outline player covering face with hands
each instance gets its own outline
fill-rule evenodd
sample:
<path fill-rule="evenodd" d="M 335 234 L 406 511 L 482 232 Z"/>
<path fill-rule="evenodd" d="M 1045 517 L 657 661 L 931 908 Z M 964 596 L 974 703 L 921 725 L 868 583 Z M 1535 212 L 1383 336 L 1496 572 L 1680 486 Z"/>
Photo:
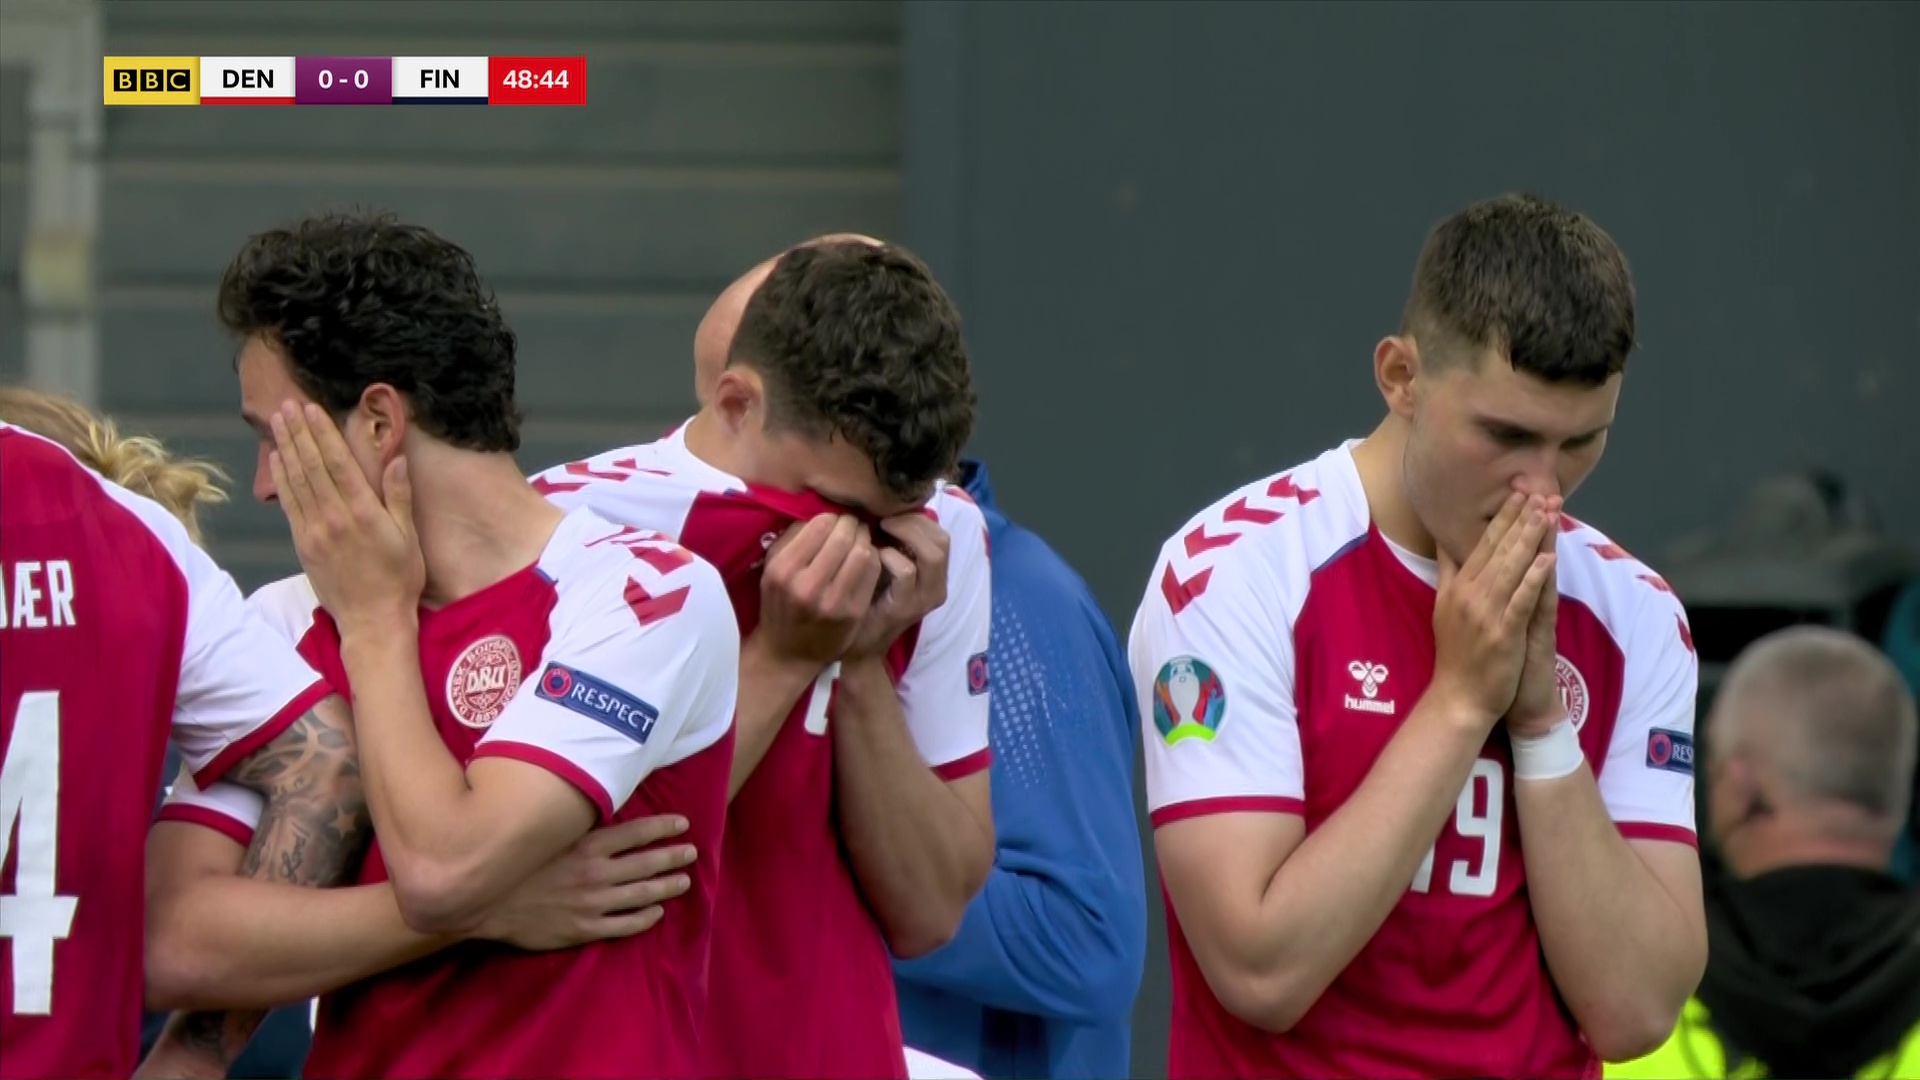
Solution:
<path fill-rule="evenodd" d="M 695 345 L 703 412 L 662 440 L 555 468 L 534 478 L 530 490 L 563 509 L 592 511 L 627 527 L 671 534 L 722 571 L 744 637 L 726 844 L 700 843 L 702 867 L 723 862 L 707 1023 L 708 1072 L 726 1075 L 890 1075 L 904 1072 L 888 952 L 923 952 L 948 936 L 992 858 L 985 769 L 987 576 L 984 521 L 961 493 L 935 485 L 971 428 L 971 402 L 953 309 L 922 267 L 901 252 L 862 239 L 811 244 L 756 268 L 717 300 Z M 441 485 L 438 504 L 415 472 L 415 517 L 430 571 L 450 520 L 490 502 Z M 263 438 L 257 491 L 274 492 L 270 414 L 290 394 L 242 357 L 249 412 Z M 633 595 L 631 609 L 647 619 L 676 609 L 675 593 Z M 349 416 L 345 440 L 371 484 L 386 462 L 363 454 Z M 595 869 L 589 860 L 571 859 L 543 879 L 564 886 Z M 231 792 L 188 795 L 215 820 Z"/>
<path fill-rule="evenodd" d="M 705 1043 L 711 1076 L 906 1075 L 890 957 L 922 955 L 951 937 L 992 863 L 986 660 L 991 604 L 985 519 L 960 489 L 942 484 L 972 428 L 973 393 L 956 310 L 924 266 L 902 250 L 861 237 L 825 237 L 766 261 L 724 291 L 700 326 L 694 347 L 700 412 L 664 438 L 544 471 L 533 485 L 561 506 L 585 506 L 616 521 L 672 535 L 718 567 L 730 586 L 741 630 L 740 697 Z"/>
<path fill-rule="evenodd" d="M 1171 1076 L 1594 1075 L 1600 1059 L 1632 1058 L 1662 1040 L 1704 965 L 1704 924 L 1692 819 L 1692 725 L 1696 668 L 1683 612 L 1663 580 L 1597 531 L 1563 513 L 1562 502 L 1599 462 L 1634 332 L 1632 284 L 1619 249 L 1590 219 L 1531 196 L 1509 196 L 1470 207 L 1435 228 L 1422 251 L 1401 329 L 1375 348 L 1373 370 L 1389 413 L 1373 434 L 1235 492 L 1193 519 L 1165 545 L 1131 632 L 1130 659 L 1142 703 L 1149 801 L 1170 910 L 1174 992 Z"/>
<path fill-rule="evenodd" d="M 181 979 L 210 1005 L 270 1004 L 324 991 L 308 1075 L 680 1074 L 695 1070 L 715 870 L 695 861 L 671 905 L 648 912 L 667 892 L 630 887 L 665 853 L 604 857 L 674 831 L 704 850 L 718 845 L 729 764 L 739 634 L 713 568 L 660 537 L 553 507 L 527 486 L 513 462 L 512 341 L 464 251 L 431 233 L 378 218 L 313 219 L 251 241 L 223 282 L 222 314 L 245 341 L 238 361 L 243 413 L 263 438 L 257 493 L 282 503 L 308 575 L 263 588 L 251 601 L 352 704 L 376 837 L 354 888 L 264 893 L 230 877 L 232 842 L 199 825 L 248 820 L 190 792 L 155 829 L 157 933 L 162 953 L 220 966 L 220 978 Z M 182 1021 L 148 1071 L 202 1070 L 238 1048 L 198 1045 Z M 554 954 L 500 948 L 482 936 L 545 949 L 644 928 L 648 932 Z M 558 887 L 596 911 L 536 899 Z"/>

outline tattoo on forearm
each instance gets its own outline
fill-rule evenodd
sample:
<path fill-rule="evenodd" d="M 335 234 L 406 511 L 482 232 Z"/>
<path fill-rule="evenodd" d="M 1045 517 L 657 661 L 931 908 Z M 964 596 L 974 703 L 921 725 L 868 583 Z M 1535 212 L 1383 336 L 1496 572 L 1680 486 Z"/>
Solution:
<path fill-rule="evenodd" d="M 240 869 L 245 876 L 306 886 L 329 886 L 343 883 L 354 873 L 372 832 L 350 725 L 331 720 L 318 709 L 307 713 L 276 738 L 232 769 L 227 778 L 266 796 L 266 806 Z M 178 1013 L 169 1025 L 168 1034 L 187 1048 L 229 1064 L 242 1052 L 267 1013 L 263 1010 Z"/>
<path fill-rule="evenodd" d="M 199 1057 L 211 1059 L 225 1066 L 230 1066 L 246 1048 L 254 1032 L 268 1014 L 263 1010 L 221 1012 L 190 1012 L 174 1014 L 163 1033 L 162 1042 L 170 1040 Z"/>

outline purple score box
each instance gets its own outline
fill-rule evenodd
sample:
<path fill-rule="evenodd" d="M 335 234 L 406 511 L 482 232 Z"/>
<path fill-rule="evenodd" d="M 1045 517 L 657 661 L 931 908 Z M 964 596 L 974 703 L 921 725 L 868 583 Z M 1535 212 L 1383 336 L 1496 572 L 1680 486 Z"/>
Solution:
<path fill-rule="evenodd" d="M 295 104 L 347 105 L 392 104 L 392 61 L 390 57 L 300 57 L 295 58 Z"/>

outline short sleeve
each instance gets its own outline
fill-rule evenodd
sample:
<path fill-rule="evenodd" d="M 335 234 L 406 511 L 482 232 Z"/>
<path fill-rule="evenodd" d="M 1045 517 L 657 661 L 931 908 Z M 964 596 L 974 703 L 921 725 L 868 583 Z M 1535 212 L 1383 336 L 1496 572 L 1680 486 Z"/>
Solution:
<path fill-rule="evenodd" d="M 577 582 L 561 578 L 539 670 L 526 680 L 476 748 L 474 757 L 505 756 L 543 767 L 578 787 L 609 820 L 653 769 L 677 762 L 720 741 L 731 728 L 736 699 L 740 642 L 738 626 L 722 580 L 712 566 L 651 533 L 649 557 L 620 560 L 618 571 L 588 569 Z"/>
<path fill-rule="evenodd" d="M 327 685 L 287 642 L 247 606 L 232 578 L 189 538 L 180 523 L 157 504 L 109 484 L 102 488 L 139 518 L 168 549 L 188 586 L 187 621 L 171 736 L 202 787 L 221 779 L 227 770 L 278 735 L 331 692 Z"/>
<path fill-rule="evenodd" d="M 991 577 L 986 523 L 977 506 L 948 488 L 939 499 L 941 524 L 950 533 L 947 600 L 923 620 L 919 637 L 898 686 L 906 722 L 920 754 L 944 780 L 953 780 L 986 769 L 989 764 L 989 704 L 990 680 L 988 652 L 992 618 Z"/>
<path fill-rule="evenodd" d="M 1658 839 L 1696 845 L 1694 791 L 1694 729 L 1698 667 L 1681 605 L 1666 593 L 1658 593 L 1642 604 L 1625 648 L 1622 701 L 1598 784 L 1602 799 L 1622 835 L 1632 839 Z"/>
<path fill-rule="evenodd" d="M 1226 812 L 1303 813 L 1304 805 L 1302 755 L 1293 690 L 1292 628 L 1268 613 L 1284 608 L 1270 575 L 1233 552 L 1215 564 L 1188 574 L 1207 573 L 1209 580 L 1200 596 L 1177 587 L 1181 571 L 1164 551 L 1129 634 L 1129 660 L 1142 723 L 1147 796 L 1151 818 L 1156 827 L 1189 817 Z"/>
<path fill-rule="evenodd" d="M 213 783 L 203 791 L 194 781 L 190 767 L 183 762 L 180 772 L 172 784 L 158 814 L 158 820 L 197 825 L 219 831 L 243 847 L 250 845 L 264 811 L 265 799 L 258 793 L 227 781 Z"/>

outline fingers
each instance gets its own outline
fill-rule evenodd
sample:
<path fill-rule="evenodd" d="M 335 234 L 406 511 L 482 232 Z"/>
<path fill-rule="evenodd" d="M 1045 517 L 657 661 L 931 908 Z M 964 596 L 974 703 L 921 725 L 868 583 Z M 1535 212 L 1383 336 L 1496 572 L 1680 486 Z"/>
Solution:
<path fill-rule="evenodd" d="M 1561 517 L 1564 500 L 1557 495 L 1545 499 L 1542 509 L 1547 519 L 1547 528 L 1543 530 L 1538 551 L 1544 554 L 1551 554 L 1556 551 Z"/>
<path fill-rule="evenodd" d="M 684 816 L 667 814 L 645 817 L 594 830 L 581 841 L 580 848 L 583 854 L 604 858 L 650 845 L 683 834 L 690 825 Z"/>
<path fill-rule="evenodd" d="M 1519 585 L 1539 551 L 1542 533 L 1546 527 L 1546 516 L 1540 509 L 1540 500 L 1530 500 L 1523 516 L 1503 537 L 1481 573 L 1489 591 L 1494 597 L 1509 596 Z"/>
<path fill-rule="evenodd" d="M 1544 589 L 1549 587 L 1554 575 L 1557 556 L 1552 554 L 1534 554 L 1518 586 L 1511 597 L 1503 614 L 1503 624 L 1507 629 L 1525 626 L 1533 619 Z"/>
<path fill-rule="evenodd" d="M 1557 573 L 1550 569 L 1538 592 L 1528 626 L 1530 633 L 1550 631 L 1557 623 Z M 1537 554 L 1535 559 L 1544 558 L 1557 561 L 1557 555 L 1550 549 Z M 1546 530 L 1550 538 L 1557 534 L 1557 528 L 1550 523 Z"/>
<path fill-rule="evenodd" d="M 927 565 L 945 558 L 951 541 L 944 528 L 927 514 L 916 511 L 884 519 L 878 524 L 882 530 L 899 541 L 916 563 Z"/>
<path fill-rule="evenodd" d="M 879 562 L 894 583 L 894 588 L 909 590 L 914 586 L 919 574 L 920 564 L 899 550 L 890 548 L 881 548 L 878 553 Z"/>
<path fill-rule="evenodd" d="M 694 845 L 685 843 L 643 849 L 603 861 L 595 876 L 599 883 L 609 885 L 623 885 L 661 876 L 688 867 L 697 860 L 697 851 Z"/>
<path fill-rule="evenodd" d="M 793 569 L 787 578 L 796 596 L 808 603 L 820 601 L 842 565 L 862 537 L 858 520 L 849 516 L 835 515 L 830 518 L 830 524 L 817 548 L 805 562 L 797 562 L 797 551 L 788 565 Z M 816 517 L 809 527 L 824 519 Z"/>
<path fill-rule="evenodd" d="M 780 583 L 795 601 L 819 617 L 834 618 L 859 618 L 872 598 L 874 585 L 879 573 L 880 561 L 864 524 L 852 516 L 828 516 L 809 522 L 809 529 L 821 522 L 831 523 L 817 549 L 803 566 L 790 559 L 786 562 Z M 796 537 L 795 555 L 807 537 Z"/>
<path fill-rule="evenodd" d="M 296 540 L 303 534 L 305 523 L 305 514 L 301 490 L 296 488 L 291 477 L 291 471 L 276 448 L 268 453 L 269 468 L 274 484 L 276 499 L 288 520 Z"/>
<path fill-rule="evenodd" d="M 1444 548 L 1436 544 L 1436 560 L 1438 565 L 1439 577 L 1438 588 L 1446 589 L 1451 581 L 1461 572 L 1461 567 L 1456 564 Z"/>
<path fill-rule="evenodd" d="M 340 491 L 329 471 L 303 409 L 289 402 L 273 417 L 272 426 L 278 447 L 284 459 L 298 468 L 312 497 L 305 505 L 311 518 L 323 509 L 342 502 Z"/>
<path fill-rule="evenodd" d="M 807 521 L 791 525 L 768 551 L 768 573 L 773 574 L 778 569 L 789 574 L 805 567 L 813 560 L 837 524 L 837 516 L 823 513 Z"/>
<path fill-rule="evenodd" d="M 587 941 L 604 940 L 626 937 L 651 929 L 664 917 L 664 909 L 656 905 L 636 911 L 589 920 L 583 927 Z"/>
<path fill-rule="evenodd" d="M 310 439 L 325 473 L 344 491 L 350 481 L 363 478 L 338 428 L 319 404 L 309 403 L 304 406 L 302 421 L 295 430 L 296 439 L 303 438 Z"/>
<path fill-rule="evenodd" d="M 607 916 L 634 911 L 665 902 L 683 895 L 690 889 L 690 874 L 676 873 L 604 888 L 587 895 L 584 899 L 593 909 Z"/>
<path fill-rule="evenodd" d="M 1512 492 L 1508 497 L 1484 532 L 1481 540 L 1462 567 L 1460 571 L 1470 577 L 1479 575 L 1487 564 L 1492 560 L 1500 545 L 1528 505 L 1528 498 L 1518 492 Z"/>
<path fill-rule="evenodd" d="M 383 500 L 390 517 L 410 538 L 414 533 L 411 502 L 411 490 L 407 459 L 403 457 L 397 457 L 389 462 L 383 475 Z"/>
<path fill-rule="evenodd" d="M 829 610 L 855 612 L 871 602 L 880 578 L 885 551 L 875 548 L 863 531 L 836 573 L 827 590 L 824 604 Z"/>

